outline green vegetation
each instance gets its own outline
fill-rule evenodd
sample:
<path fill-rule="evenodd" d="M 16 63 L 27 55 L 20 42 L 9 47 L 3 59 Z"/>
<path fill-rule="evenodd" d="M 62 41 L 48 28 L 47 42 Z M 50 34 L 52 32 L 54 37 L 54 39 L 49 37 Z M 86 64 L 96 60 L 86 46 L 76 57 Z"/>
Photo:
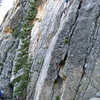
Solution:
<path fill-rule="evenodd" d="M 37 65 L 41 63 L 39 62 L 38 60 Z"/>
<path fill-rule="evenodd" d="M 65 45 L 67 43 L 69 43 L 69 40 L 67 36 L 64 40 Z"/>
<path fill-rule="evenodd" d="M 60 96 L 56 96 L 55 99 L 56 100 L 60 100 Z"/>
<path fill-rule="evenodd" d="M 13 32 L 12 35 L 14 38 L 17 38 L 20 32 L 19 29 L 16 28 Z"/>
<path fill-rule="evenodd" d="M 4 63 L 0 62 L 0 66 L 3 66 L 3 64 Z"/>
<path fill-rule="evenodd" d="M 14 73 L 16 74 L 19 70 L 23 69 L 23 74 L 14 79 L 12 83 L 10 83 L 14 86 L 16 86 L 17 83 L 17 87 L 15 89 L 13 94 L 15 94 L 19 96 L 21 100 L 25 100 L 26 96 L 27 87 L 29 80 L 29 72 L 32 62 L 31 58 L 29 58 L 29 51 L 28 53 L 30 40 L 31 35 L 30 37 L 31 33 L 31 30 L 33 26 L 32 22 L 34 19 L 37 13 L 37 0 L 34 0 L 34 2 L 30 2 L 30 6 L 28 12 L 27 17 L 26 17 L 22 27 L 21 32 L 18 32 L 20 31 L 16 29 L 13 33 L 13 35 L 15 38 L 19 37 L 21 39 L 22 43 L 20 46 L 19 53 L 17 56 L 17 59 L 14 61 L 16 61 Z"/>
<path fill-rule="evenodd" d="M 45 62 L 44 61 L 44 56 L 42 56 L 41 59 L 41 63 Z"/>
<path fill-rule="evenodd" d="M 10 37 L 7 35 L 2 37 L 5 39 L 8 39 Z"/>

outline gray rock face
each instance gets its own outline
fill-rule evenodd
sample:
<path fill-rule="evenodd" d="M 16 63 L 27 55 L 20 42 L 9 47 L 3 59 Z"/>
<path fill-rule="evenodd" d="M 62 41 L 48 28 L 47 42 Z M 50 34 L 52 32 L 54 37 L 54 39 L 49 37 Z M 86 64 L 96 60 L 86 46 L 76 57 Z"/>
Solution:
<path fill-rule="evenodd" d="M 100 41 L 99 35 L 100 23 L 100 1 L 96 0 L 97 1 L 89 0 L 74 0 L 70 2 L 69 8 L 63 8 L 64 4 L 60 4 L 62 3 L 60 1 L 56 1 L 50 0 L 48 3 L 46 11 L 42 21 L 40 25 L 38 26 L 38 31 L 34 31 L 37 29 L 33 29 L 35 34 L 34 34 L 32 39 L 31 48 L 33 56 L 33 65 L 31 71 L 33 72 L 30 83 L 29 82 L 27 100 L 57 100 L 55 99 L 60 98 L 60 100 L 89 100 L 89 99 L 94 97 L 100 88 L 100 78 L 99 80 L 100 72 L 99 60 L 100 56 L 100 45 L 99 47 Z M 41 62 L 42 56 L 44 59 L 42 63 Z M 37 38 L 38 42 L 34 42 Z M 53 19 L 53 14 L 54 16 L 55 19 Z M 57 8 L 54 8 L 55 5 Z M 58 8 L 58 12 L 56 9 Z M 50 41 L 49 43 L 48 45 L 48 41 Z"/>
<path fill-rule="evenodd" d="M 14 3 L 13 8 L 11 8 L 5 16 L 4 20 L 1 26 L 1 31 L 5 33 L 11 33 L 15 30 L 21 29 L 21 26 L 23 22 L 24 18 L 27 13 L 28 7 L 29 7 L 29 3 L 28 0 L 22 0 L 18 1 L 20 0 L 15 0 Z"/>
<path fill-rule="evenodd" d="M 10 96 L 12 91 L 10 90 L 12 90 L 10 86 L 9 85 L 10 79 L 12 74 L 13 62 L 15 57 L 16 51 L 18 44 L 18 39 L 17 39 L 12 38 L 12 36 L 8 34 L 9 35 L 3 34 L 1 34 L 0 37 L 0 62 L 2 62 L 2 66 L 0 66 L 1 67 L 0 70 L 0 90 L 1 90 L 5 93 Z"/>
<path fill-rule="evenodd" d="M 29 1 L 27 0 L 16 0 L 14 3 L 13 8 L 10 9 L 12 10 L 9 10 L 5 17 L 3 22 L 0 28 L 0 90 L 1 90 L 6 94 L 9 96 L 11 96 L 13 87 L 9 85 L 11 84 L 8 83 L 10 83 L 13 76 L 13 69 L 15 61 L 15 58 L 17 53 L 16 49 L 17 50 L 19 43 L 19 39 L 17 38 L 18 39 L 13 38 L 11 34 L 12 34 L 13 30 L 19 29 L 18 30 L 20 31 L 22 23 L 28 9 L 29 3 Z M 18 34 L 20 34 L 19 32 Z"/>
<path fill-rule="evenodd" d="M 43 4 L 38 7 L 38 13 L 34 22 L 34 26 L 31 33 L 31 39 L 29 51 L 30 55 L 32 55 L 33 59 L 33 63 L 30 70 L 30 81 L 27 87 L 27 96 L 26 100 L 100 100 L 100 44 L 100 0 L 69 0 L 67 6 L 63 1 L 57 0 L 43 0 Z M 4 34 L 0 34 L 0 88 L 10 95 L 11 90 L 8 85 L 12 76 L 12 70 L 14 66 L 14 61 L 16 54 L 16 50 L 19 44 L 19 39 L 14 39 L 11 35 L 7 35 L 3 33 Z M 1 30 L 5 32 L 7 25 L 7 32 L 13 32 L 9 28 L 13 29 L 18 26 L 23 22 L 23 15 L 28 14 L 24 12 L 29 8 L 28 0 L 15 1 L 14 7 L 8 14 L 4 22 L 1 27 Z"/>

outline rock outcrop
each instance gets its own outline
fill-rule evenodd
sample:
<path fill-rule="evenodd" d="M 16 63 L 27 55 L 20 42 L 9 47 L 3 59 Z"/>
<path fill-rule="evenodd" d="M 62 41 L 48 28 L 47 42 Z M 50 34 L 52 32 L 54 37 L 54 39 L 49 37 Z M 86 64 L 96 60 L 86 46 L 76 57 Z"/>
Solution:
<path fill-rule="evenodd" d="M 34 24 L 31 33 L 31 37 L 29 49 L 29 53 L 32 57 L 32 65 L 30 69 L 30 80 L 27 87 L 27 95 L 26 100 L 100 100 L 100 0 L 69 0 L 67 4 L 60 0 L 43 0 L 39 5 L 38 10 L 36 17 L 32 23 Z M 0 88 L 10 95 L 13 90 L 9 86 L 10 81 L 13 74 L 14 63 L 16 56 L 18 52 L 17 50 L 20 43 L 20 39 L 12 37 L 12 31 L 17 27 L 20 31 L 24 21 L 24 17 L 27 15 L 27 11 L 29 7 L 29 3 L 28 0 L 22 0 L 16 2 L 13 8 L 8 13 L 1 27 L 0 42 Z M 24 2 L 26 5 L 19 7 L 19 4 Z"/>

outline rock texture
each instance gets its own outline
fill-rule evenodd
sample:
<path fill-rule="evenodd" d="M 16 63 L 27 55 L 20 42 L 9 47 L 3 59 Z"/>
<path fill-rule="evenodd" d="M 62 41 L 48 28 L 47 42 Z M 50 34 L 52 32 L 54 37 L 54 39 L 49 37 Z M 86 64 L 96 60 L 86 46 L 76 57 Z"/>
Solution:
<path fill-rule="evenodd" d="M 55 1 L 51 0 L 48 3 L 47 8 L 44 15 L 43 20 L 40 25 L 41 26 L 37 26 L 38 32 L 35 28 L 33 34 L 33 38 L 34 37 L 32 41 L 33 41 L 31 45 L 33 46 L 31 50 L 34 53 L 33 58 L 33 64 L 32 69 L 33 73 L 30 84 L 29 83 L 30 89 L 28 86 L 29 92 L 28 90 L 29 96 L 28 94 L 27 100 L 32 100 L 34 97 L 34 100 L 53 100 L 57 98 L 59 96 L 61 100 L 88 100 L 96 95 L 97 92 L 100 91 L 100 78 L 99 80 L 100 74 L 100 66 L 98 65 L 99 61 L 100 49 L 99 45 L 100 43 L 99 33 L 100 25 L 100 1 L 86 0 L 81 1 L 77 0 L 74 0 L 70 2 L 69 8 L 63 8 L 64 4 L 59 1 Z M 42 57 L 44 58 L 44 62 L 41 61 Z M 41 34 L 41 36 L 39 35 L 37 34 Z M 38 41 L 35 40 L 38 39 Z"/>
<path fill-rule="evenodd" d="M 6 94 L 10 96 L 11 95 L 12 89 L 9 85 L 11 76 L 12 76 L 12 70 L 15 56 L 17 47 L 18 47 L 18 43 L 20 43 L 18 41 L 20 40 L 16 39 L 15 39 L 9 34 L 10 35 L 0 34 L 0 90 L 4 90 L 2 91 L 6 93 Z"/>
<path fill-rule="evenodd" d="M 43 0 L 43 2 L 38 8 L 38 13 L 35 20 L 34 21 L 34 26 L 31 33 L 31 39 L 29 51 L 33 58 L 33 63 L 30 70 L 30 81 L 27 87 L 27 96 L 26 100 L 100 100 L 100 1 L 98 0 L 71 0 L 66 4 L 59 0 Z M 5 87 L 9 88 L 8 85 L 10 81 L 12 73 L 14 59 L 16 55 L 16 49 L 18 48 L 19 40 L 20 39 L 15 39 L 9 34 L 2 33 L 1 35 L 0 33 L 0 89 L 2 89 L 6 91 Z M 12 18 L 9 12 L 8 15 L 10 16 L 9 18 L 7 17 L 2 25 L 1 30 L 4 32 L 6 25 L 8 28 L 9 24 L 12 30 L 13 29 L 18 26 L 20 26 L 20 22 L 23 22 L 22 17 L 23 13 L 23 9 L 28 9 L 28 5 L 18 9 L 20 10 L 17 10 L 15 15 L 15 12 Z M 10 33 L 13 31 L 6 31 L 7 33 L 10 32 Z M 25 1 L 29 1 L 27 0 L 23 0 L 23 2 Z M 9 22 L 8 19 L 12 19 Z M 25 13 L 24 13 L 25 16 L 27 14 Z M 8 88 L 7 91 L 9 90 Z"/>
<path fill-rule="evenodd" d="M 5 16 L 4 20 L 1 25 L 0 30 L 0 90 L 2 90 L 6 95 L 11 97 L 12 91 L 13 91 L 13 87 L 9 85 L 11 84 L 10 83 L 15 76 L 13 74 L 14 65 L 15 65 L 16 56 L 18 53 L 18 51 L 17 50 L 20 44 L 20 40 L 19 38 L 15 38 L 12 36 L 12 32 L 16 30 L 18 31 L 16 32 L 20 31 L 23 23 L 23 20 L 25 16 L 27 13 L 28 8 L 29 4 L 29 1 L 28 0 L 24 0 L 18 1 L 20 0 L 15 0 L 14 3 L 14 4 L 13 8 L 10 9 Z M 19 34 L 21 33 L 16 33 Z"/>

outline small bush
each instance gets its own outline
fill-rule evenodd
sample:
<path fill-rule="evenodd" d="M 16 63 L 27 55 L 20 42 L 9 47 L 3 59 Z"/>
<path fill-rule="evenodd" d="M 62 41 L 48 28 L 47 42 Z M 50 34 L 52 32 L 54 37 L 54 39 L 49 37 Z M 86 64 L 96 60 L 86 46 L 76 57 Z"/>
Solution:
<path fill-rule="evenodd" d="M 64 40 L 65 45 L 67 43 L 69 43 L 69 40 L 67 36 Z"/>
<path fill-rule="evenodd" d="M 60 96 L 56 96 L 55 99 L 56 100 L 60 100 Z"/>

